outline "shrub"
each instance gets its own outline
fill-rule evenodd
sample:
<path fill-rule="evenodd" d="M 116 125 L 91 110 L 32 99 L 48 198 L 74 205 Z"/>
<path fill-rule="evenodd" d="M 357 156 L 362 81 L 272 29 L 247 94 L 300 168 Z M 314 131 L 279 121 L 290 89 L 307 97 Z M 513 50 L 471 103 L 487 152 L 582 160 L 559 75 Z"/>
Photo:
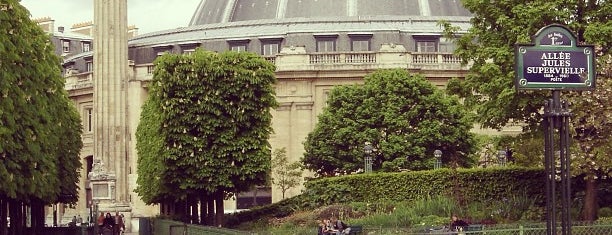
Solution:
<path fill-rule="evenodd" d="M 544 185 L 544 170 L 537 168 L 526 168 L 510 167 L 508 168 L 500 168 L 458 169 L 456 174 L 450 169 L 444 169 L 425 171 L 393 173 L 365 174 L 352 175 L 317 179 L 306 182 L 306 189 L 303 194 L 306 205 L 312 206 L 327 205 L 339 203 L 389 201 L 415 201 L 421 198 L 445 195 L 453 195 L 453 182 L 455 177 L 463 197 L 469 201 L 478 201 L 501 200 L 509 195 L 523 194 L 528 195 L 543 195 Z"/>
<path fill-rule="evenodd" d="M 601 217 L 612 217 L 612 208 L 608 207 L 603 207 L 598 210 L 598 216 Z"/>

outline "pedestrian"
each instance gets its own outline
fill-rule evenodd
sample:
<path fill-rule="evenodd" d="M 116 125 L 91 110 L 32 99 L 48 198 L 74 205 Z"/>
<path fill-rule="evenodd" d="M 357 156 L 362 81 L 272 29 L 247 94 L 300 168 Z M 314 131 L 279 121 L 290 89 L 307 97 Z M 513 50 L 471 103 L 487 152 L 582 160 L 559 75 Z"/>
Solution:
<path fill-rule="evenodd" d="M 98 231 L 98 235 L 101 235 L 103 230 L 105 217 L 103 212 L 101 212 L 101 213 L 97 220 Z"/>
<path fill-rule="evenodd" d="M 117 212 L 116 211 L 115 220 L 115 226 L 116 224 L 114 231 L 115 234 L 118 235 L 122 234 L 125 229 L 125 226 L 122 215 L 121 215 Z"/>

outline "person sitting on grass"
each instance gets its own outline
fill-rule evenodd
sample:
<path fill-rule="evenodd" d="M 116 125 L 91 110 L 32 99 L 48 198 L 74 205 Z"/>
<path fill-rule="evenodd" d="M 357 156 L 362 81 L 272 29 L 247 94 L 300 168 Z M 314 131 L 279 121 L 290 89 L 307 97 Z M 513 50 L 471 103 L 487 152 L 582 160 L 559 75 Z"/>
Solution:
<path fill-rule="evenodd" d="M 342 235 L 349 234 L 350 232 L 350 227 L 348 227 L 348 225 L 341 220 L 340 221 L 337 217 L 333 216 L 331 219 L 331 222 L 334 230 L 336 230 L 336 234 L 338 235 Z"/>
<path fill-rule="evenodd" d="M 451 218 L 451 230 L 456 231 L 463 231 L 469 224 L 466 222 L 458 218 L 457 215 L 452 215 Z"/>
<path fill-rule="evenodd" d="M 335 234 L 336 232 L 333 228 L 332 224 L 331 224 L 330 220 L 327 219 L 323 219 L 319 221 L 318 230 L 318 235 L 328 235 Z"/>

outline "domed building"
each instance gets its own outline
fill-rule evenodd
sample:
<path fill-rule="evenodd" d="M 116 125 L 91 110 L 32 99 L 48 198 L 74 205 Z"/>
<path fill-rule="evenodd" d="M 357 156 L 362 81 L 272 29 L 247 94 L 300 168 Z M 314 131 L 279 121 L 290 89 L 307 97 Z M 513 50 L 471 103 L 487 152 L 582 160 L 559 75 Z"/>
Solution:
<path fill-rule="evenodd" d="M 454 45 L 443 37 L 439 21 L 443 20 L 460 27 L 460 32 L 465 32 L 469 28 L 471 15 L 458 0 L 390 0 L 379 1 L 367 0 L 202 0 L 196 9 L 188 26 L 135 36 L 128 40 L 128 36 L 121 36 L 128 41 L 125 77 L 120 82 L 125 107 L 119 110 L 117 115 L 125 120 L 125 156 L 108 158 L 104 164 L 114 166 L 116 180 L 108 190 L 110 199 L 126 207 L 135 226 L 133 219 L 158 213 L 158 209 L 145 205 L 133 191 L 136 187 L 136 171 L 137 159 L 135 135 L 140 116 L 140 108 L 147 96 L 147 85 L 152 78 L 153 62 L 157 57 L 165 53 L 191 53 L 197 48 L 218 52 L 227 50 L 255 52 L 276 65 L 276 95 L 280 106 L 273 111 L 273 134 L 270 140 L 273 149 L 286 148 L 289 159 L 297 162 L 303 155 L 304 149 L 303 144 L 309 132 L 313 130 L 318 116 L 325 106 L 328 93 L 336 85 L 361 83 L 364 76 L 378 69 L 389 68 L 403 68 L 411 72 L 424 74 L 435 86 L 444 87 L 448 79 L 465 76 L 467 70 L 453 54 Z M 65 54 L 64 64 L 67 90 L 82 115 L 84 130 L 83 138 L 84 146 L 82 152 L 84 169 L 79 203 L 76 208 L 77 213 L 87 212 L 92 205 L 92 179 L 88 178 L 97 167 L 94 163 L 96 132 L 102 128 L 96 126 L 96 111 L 93 107 L 96 92 L 103 92 L 104 83 L 96 83 L 92 72 L 107 64 L 116 62 L 113 58 L 98 62 L 90 49 L 97 50 L 95 36 L 89 31 L 88 37 L 69 39 L 54 36 L 54 43 L 60 48 L 72 39 L 75 53 Z M 230 210 L 249 208 L 255 200 L 258 204 L 281 200 L 281 192 L 273 186 L 271 190 L 264 187 L 255 193 L 240 194 Z M 289 196 L 298 194 L 301 189 L 293 189 L 288 192 Z M 79 45 L 88 47 L 79 49 Z"/>

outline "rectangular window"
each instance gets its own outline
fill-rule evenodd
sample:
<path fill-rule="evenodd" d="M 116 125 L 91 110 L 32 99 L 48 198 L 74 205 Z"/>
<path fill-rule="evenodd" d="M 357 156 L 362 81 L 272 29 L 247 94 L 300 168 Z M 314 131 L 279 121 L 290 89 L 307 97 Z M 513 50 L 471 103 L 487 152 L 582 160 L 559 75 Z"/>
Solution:
<path fill-rule="evenodd" d="M 245 44 L 232 44 L 234 45 L 230 45 L 230 50 L 232 51 L 241 52 L 246 51 L 247 47 L 247 45 Z"/>
<path fill-rule="evenodd" d="M 417 52 L 437 52 L 437 48 L 436 41 L 418 41 L 417 40 L 416 45 Z"/>
<path fill-rule="evenodd" d="M 195 49 L 185 49 L 187 50 L 183 50 L 183 54 L 188 55 L 190 55 L 194 53 L 195 51 Z"/>
<path fill-rule="evenodd" d="M 451 40 L 444 38 L 440 38 L 439 43 L 439 51 L 441 52 L 448 53 L 452 53 L 455 51 L 456 47 L 452 40 Z"/>
<path fill-rule="evenodd" d="M 352 39 L 351 42 L 351 50 L 354 51 L 369 51 L 371 50 L 370 45 L 370 40 L 368 39 Z"/>
<path fill-rule="evenodd" d="M 244 38 L 246 39 L 235 39 L 227 41 L 229 48 L 229 50 L 239 52 L 247 51 L 248 49 L 248 44 L 250 43 L 250 39 Z"/>
<path fill-rule="evenodd" d="M 87 52 L 91 51 L 91 47 L 90 49 L 91 44 L 88 42 L 82 42 L 82 50 L 83 52 Z"/>
<path fill-rule="evenodd" d="M 89 61 L 87 62 L 86 63 L 86 71 L 88 72 L 92 72 L 93 70 L 93 62 Z"/>
<path fill-rule="evenodd" d="M 317 38 L 316 42 L 317 44 L 317 52 L 332 52 L 336 51 L 336 38 Z"/>
<path fill-rule="evenodd" d="M 279 50 L 280 46 L 280 42 L 266 42 L 262 44 L 262 55 L 267 56 L 272 56 L 277 54 L 281 51 Z"/>
<path fill-rule="evenodd" d="M 148 65 L 147 68 L 147 74 L 153 74 L 155 67 L 154 65 Z"/>
<path fill-rule="evenodd" d="M 86 122 L 86 131 L 88 132 L 92 132 L 93 130 L 93 109 L 91 108 L 86 108 L 85 112 L 86 118 L 85 116 Z"/>
<path fill-rule="evenodd" d="M 68 40 L 63 40 L 61 41 L 62 45 L 62 51 L 65 53 L 69 53 L 70 51 L 70 41 Z"/>

